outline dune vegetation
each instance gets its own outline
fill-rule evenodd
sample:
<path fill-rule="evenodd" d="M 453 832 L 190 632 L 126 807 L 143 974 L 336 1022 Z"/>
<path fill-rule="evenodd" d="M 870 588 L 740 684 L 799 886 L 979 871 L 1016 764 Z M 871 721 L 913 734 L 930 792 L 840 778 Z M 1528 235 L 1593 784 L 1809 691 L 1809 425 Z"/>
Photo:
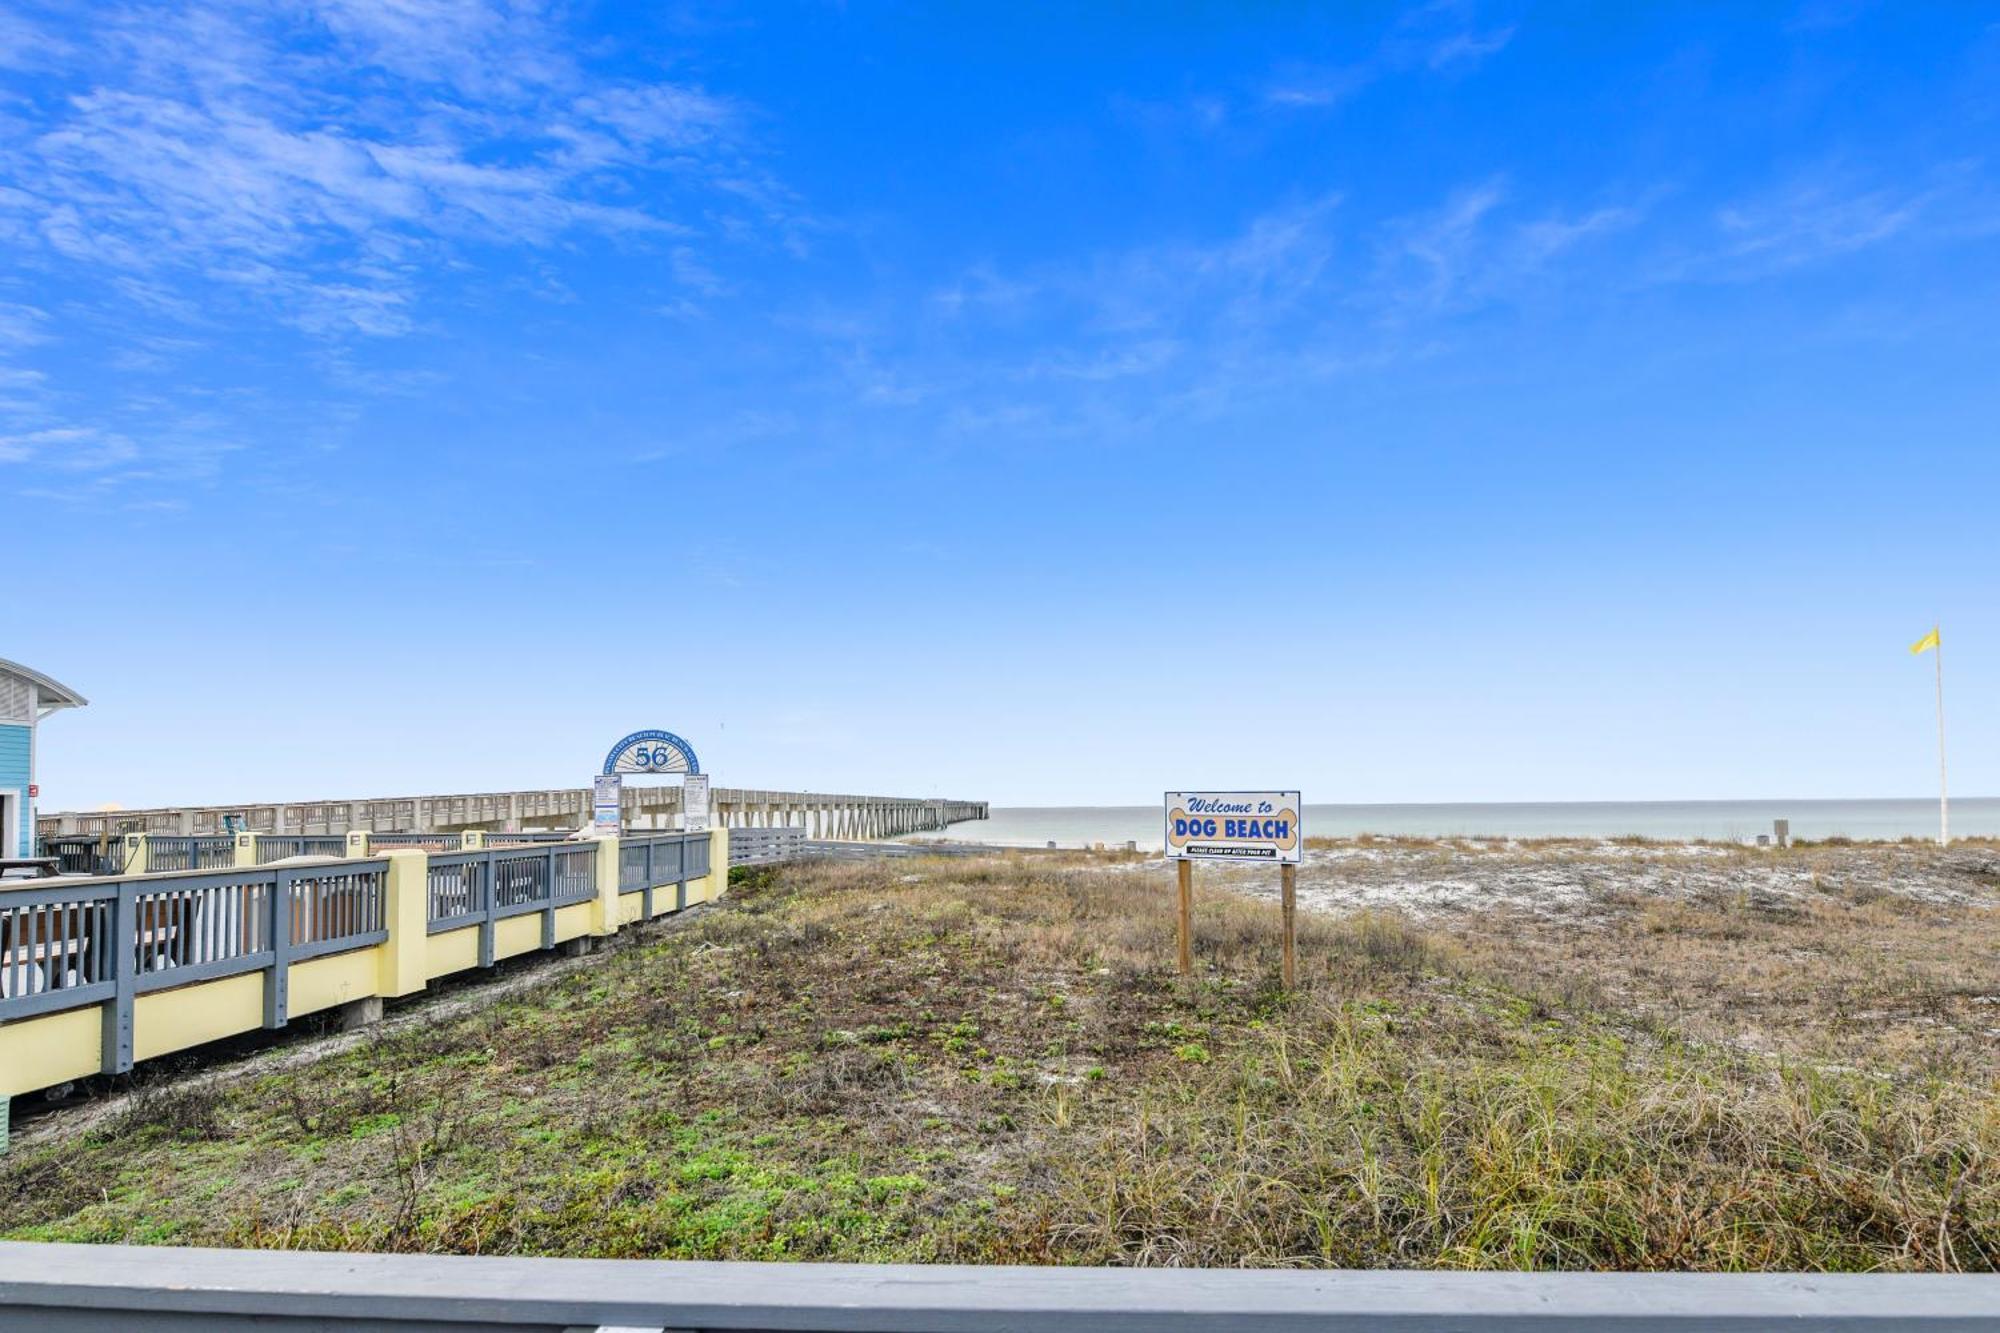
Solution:
<path fill-rule="evenodd" d="M 1018 857 L 800 866 L 739 876 L 731 896 L 488 1002 L 452 1010 L 426 999 L 323 1058 L 276 1068 L 270 1055 L 154 1080 L 90 1124 L 26 1135 L 0 1169 L 0 1224 L 8 1238 L 634 1257 L 1475 1268 L 1991 1270 L 2000 1266 L 1999 1004 L 2000 892 L 1976 865 L 1952 900 L 1827 892 L 1804 901 L 1607 890 L 1595 911 L 1566 917 L 1500 911 L 1423 917 L 1373 910 L 1301 913 L 1297 988 L 1278 986 L 1278 914 L 1270 901 L 1218 890 L 1199 897 L 1194 978 L 1175 975 L 1170 876 L 1128 857 Z"/>

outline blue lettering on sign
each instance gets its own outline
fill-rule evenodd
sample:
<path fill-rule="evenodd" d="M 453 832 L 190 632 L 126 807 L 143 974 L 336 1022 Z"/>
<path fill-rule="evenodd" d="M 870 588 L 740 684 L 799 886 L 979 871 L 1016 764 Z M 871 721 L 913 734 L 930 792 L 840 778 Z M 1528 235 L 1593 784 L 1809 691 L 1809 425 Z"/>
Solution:
<path fill-rule="evenodd" d="M 1239 839 L 1283 840 L 1290 836 L 1290 821 L 1283 819 L 1228 819 L 1223 822 L 1223 837 Z M 1214 836 L 1214 821 L 1208 821 L 1207 835 Z"/>

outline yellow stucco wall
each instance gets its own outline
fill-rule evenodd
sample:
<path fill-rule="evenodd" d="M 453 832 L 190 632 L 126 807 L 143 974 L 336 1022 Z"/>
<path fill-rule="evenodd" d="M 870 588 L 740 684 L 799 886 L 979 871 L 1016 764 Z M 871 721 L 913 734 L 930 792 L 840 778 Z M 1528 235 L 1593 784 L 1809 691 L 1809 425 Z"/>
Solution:
<path fill-rule="evenodd" d="M 377 995 L 379 991 L 378 948 L 369 948 L 325 957 L 294 965 L 289 973 L 288 1010 L 295 1017 Z"/>
<path fill-rule="evenodd" d="M 588 901 L 567 906 L 557 910 L 555 920 L 555 939 L 559 942 L 592 934 L 594 903 Z"/>
<path fill-rule="evenodd" d="M 537 913 L 504 919 L 494 924 L 494 956 L 496 960 L 536 951 L 541 947 L 541 913 Z"/>
<path fill-rule="evenodd" d="M 432 979 L 479 966 L 479 927 L 473 926 L 429 936 L 426 975 Z"/>
<path fill-rule="evenodd" d="M 251 973 L 139 996 L 134 1006 L 133 1051 L 135 1062 L 262 1027 L 264 973 Z"/>
<path fill-rule="evenodd" d="M 0 1026 L 0 1096 L 13 1096 L 100 1072 L 102 1023 L 100 1006 L 91 1006 Z"/>

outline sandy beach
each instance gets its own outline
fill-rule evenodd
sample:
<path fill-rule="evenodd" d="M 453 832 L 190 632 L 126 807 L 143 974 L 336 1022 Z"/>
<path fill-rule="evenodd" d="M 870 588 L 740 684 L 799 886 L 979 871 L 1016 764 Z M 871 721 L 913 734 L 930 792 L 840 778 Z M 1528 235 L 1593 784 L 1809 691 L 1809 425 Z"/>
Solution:
<path fill-rule="evenodd" d="M 1465 913 L 1507 911 L 1577 920 L 1626 911 L 1646 901 L 1731 902 L 1773 910 L 1831 900 L 1858 902 L 1886 896 L 1949 909 L 2000 904 L 2000 846 L 1984 843 L 1954 845 L 1951 849 L 1916 843 L 1803 846 L 1778 850 L 1700 842 L 1677 843 L 1582 839 L 1541 840 L 1365 839 L 1312 841 L 1299 872 L 1300 906 L 1322 911 L 1395 910 L 1426 920 Z M 1198 872 L 1251 895 L 1276 895 L 1276 872 L 1268 867 L 1205 863 Z M 1166 859 L 1154 857 L 1120 866 L 1135 871 L 1165 869 Z"/>

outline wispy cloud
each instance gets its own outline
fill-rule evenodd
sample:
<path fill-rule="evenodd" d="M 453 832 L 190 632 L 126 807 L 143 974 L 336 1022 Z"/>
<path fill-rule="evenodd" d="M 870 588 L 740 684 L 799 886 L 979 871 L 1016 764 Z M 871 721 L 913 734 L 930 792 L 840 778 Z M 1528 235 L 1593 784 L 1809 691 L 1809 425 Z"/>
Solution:
<path fill-rule="evenodd" d="M 0 352 L 26 347 L 46 340 L 46 314 L 38 308 L 21 304 L 0 303 Z"/>
<path fill-rule="evenodd" d="M 1436 70 L 1463 68 L 1477 65 L 1506 47 L 1513 37 L 1515 29 L 1510 26 L 1479 32 L 1467 30 L 1454 33 L 1432 44 L 1424 58 L 1429 68 Z"/>
<path fill-rule="evenodd" d="M 1461 290 L 1481 243 L 1486 218 L 1500 205 L 1506 191 L 1502 181 L 1495 179 L 1460 189 L 1440 209 L 1391 222 L 1383 260 L 1389 286 L 1400 308 L 1436 311 L 1445 307 Z"/>
<path fill-rule="evenodd" d="M 1723 253 L 1730 259 L 1751 261 L 1753 265 L 1786 268 L 1862 249 L 1898 236 L 1917 224 L 1939 196 L 1935 189 L 1913 192 L 1882 189 L 1842 194 L 1821 181 L 1793 186 L 1773 196 L 1719 209 L 1715 220 L 1724 240 Z"/>
<path fill-rule="evenodd" d="M 737 105 L 692 83 L 587 80 L 551 22 L 535 7 L 473 0 L 311 0 L 299 7 L 271 8 L 216 0 L 171 15 L 136 7 L 107 12 L 68 92 L 42 98 L 38 129 L 0 152 L 0 224 L 70 260 L 135 275 L 188 271 L 236 286 L 300 328 L 328 337 L 398 335 L 413 328 L 422 265 L 469 246 L 545 246 L 571 234 L 679 236 L 681 253 L 756 173 L 744 160 Z M 634 199 L 634 176 L 668 175 L 719 200 L 676 218 Z"/>
<path fill-rule="evenodd" d="M 87 25 L 55 10 L 0 3 L 0 246 L 27 290 L 64 294 L 32 305 L 0 299 L 0 464 L 17 464 L 15 481 L 53 469 L 71 478 L 66 499 L 120 503 L 153 483 L 212 479 L 239 439 L 232 415 L 242 402 L 168 373 L 190 369 L 205 346 L 253 356 L 261 334 L 296 332 L 334 397 L 404 391 L 410 372 L 366 365 L 365 345 L 448 326 L 458 299 L 481 300 L 479 274 L 556 301 L 574 299 L 553 269 L 533 284 L 521 280 L 586 245 L 651 256 L 649 269 L 683 314 L 732 292 L 727 257 L 744 239 L 794 247 L 811 223 L 758 159 L 749 107 L 690 78 L 634 72 L 572 36 L 569 10 L 528 0 L 196 0 L 177 6 L 122 0 L 92 8 Z M 55 369 L 88 344 L 125 382 L 114 395 Z"/>
<path fill-rule="evenodd" d="M 0 462 L 33 462 L 65 471 L 100 471 L 132 460 L 139 452 L 129 439 L 121 435 L 89 427 L 60 427 L 9 435 L 0 435 Z"/>
<path fill-rule="evenodd" d="M 1345 64 L 1315 66 L 1292 64 L 1274 74 L 1263 91 L 1264 104 L 1281 109 L 1324 109 L 1344 103 L 1385 77 L 1417 71 L 1451 75 L 1467 73 L 1504 49 L 1517 31 L 1513 24 L 1483 25 L 1471 0 L 1435 0 L 1405 8 L 1367 55 Z"/>
<path fill-rule="evenodd" d="M 2000 197 L 1978 163 L 1960 162 L 1924 174 L 1921 179 L 1883 183 L 1840 168 L 1793 176 L 1782 183 L 1714 207 L 1702 229 L 1689 229 L 1662 250 L 1646 276 L 1653 283 L 1758 281 L 1833 262 L 1892 245 L 1945 244 L 2000 234 Z"/>
<path fill-rule="evenodd" d="M 1611 260 L 1602 247 L 1647 223 L 1656 195 L 1565 209 L 1530 201 L 1502 175 L 1461 182 L 1427 207 L 1376 217 L 1361 215 L 1338 192 L 1265 210 L 1220 237 L 1149 244 L 1017 272 L 979 263 L 930 298 L 928 313 L 945 319 L 944 329 L 911 346 L 878 320 L 842 326 L 840 353 L 854 400 L 861 407 L 906 413 L 933 410 L 945 438 L 1021 433 L 1051 439 L 1112 439 L 1167 422 L 1227 414 L 1260 395 L 1292 395 L 1324 381 L 1371 374 L 1433 358 L 1458 335 L 1460 318 L 1492 306 L 1528 301 L 1556 288 L 1575 288 Z"/>
<path fill-rule="evenodd" d="M 34 70 L 45 69 L 72 55 L 71 44 L 25 14 L 0 8 L 0 70 Z"/>

